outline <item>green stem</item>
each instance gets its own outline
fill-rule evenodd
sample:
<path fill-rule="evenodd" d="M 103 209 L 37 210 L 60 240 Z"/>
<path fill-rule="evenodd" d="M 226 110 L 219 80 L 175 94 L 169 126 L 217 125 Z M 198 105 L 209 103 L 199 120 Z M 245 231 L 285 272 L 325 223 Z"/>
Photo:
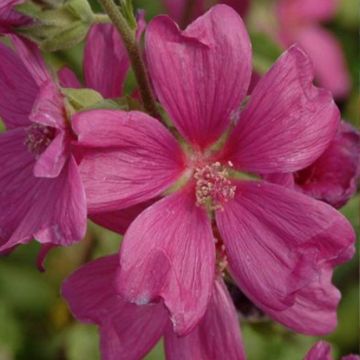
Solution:
<path fill-rule="evenodd" d="M 94 23 L 100 23 L 98 24 L 105 23 L 111 23 L 111 21 L 108 15 L 104 14 L 95 14 L 94 19 Z"/>
<path fill-rule="evenodd" d="M 135 31 L 131 29 L 124 17 L 113 0 L 98 0 L 119 32 L 126 48 L 134 71 L 145 110 L 152 116 L 159 118 L 155 98 L 151 89 L 149 78 L 145 67 L 135 35 Z"/>

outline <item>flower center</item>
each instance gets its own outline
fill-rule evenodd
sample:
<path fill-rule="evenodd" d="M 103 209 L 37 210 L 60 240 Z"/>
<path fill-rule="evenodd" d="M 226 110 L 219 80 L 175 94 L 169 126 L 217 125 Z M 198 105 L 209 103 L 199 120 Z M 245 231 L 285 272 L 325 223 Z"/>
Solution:
<path fill-rule="evenodd" d="M 48 146 L 55 137 L 55 129 L 41 124 L 33 123 L 27 130 L 27 134 L 25 140 L 25 144 L 29 152 L 38 157 Z"/>
<path fill-rule="evenodd" d="M 223 205 L 230 200 L 234 198 L 235 194 L 236 186 L 232 184 L 228 177 L 229 177 L 229 173 L 228 168 L 220 164 L 220 162 L 216 162 L 205 166 L 204 167 L 195 169 L 194 178 L 196 181 L 196 204 L 210 210 L 219 210 L 223 209 Z M 228 167 L 232 167 L 232 162 L 228 162 Z"/>

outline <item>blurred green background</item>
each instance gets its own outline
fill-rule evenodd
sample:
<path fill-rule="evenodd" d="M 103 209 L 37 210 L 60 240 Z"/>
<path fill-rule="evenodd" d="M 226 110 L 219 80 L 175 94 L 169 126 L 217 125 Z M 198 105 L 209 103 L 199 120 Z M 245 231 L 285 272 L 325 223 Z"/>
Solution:
<path fill-rule="evenodd" d="M 77 323 L 69 313 L 65 303 L 58 293 L 62 280 L 80 265 L 93 258 L 117 252 L 121 240 L 119 236 L 89 223 L 88 235 L 80 244 L 67 248 L 52 250 L 46 262 L 46 273 L 39 273 L 35 265 L 39 245 L 35 243 L 20 247 L 10 255 L 0 259 L 0 360 L 95 360 L 99 359 L 97 327 Z M 301 360 L 309 348 L 318 339 L 291 333 L 281 326 L 267 321 L 255 323 L 243 321 L 241 325 L 247 354 L 249 360 Z M 339 310 L 339 325 L 336 331 L 325 339 L 333 343 L 335 358 L 351 352 L 358 352 L 359 336 L 359 258 L 357 254 L 352 261 L 338 268 L 333 281 L 342 292 L 343 297 Z M 358 4 L 357 0 L 342 0 L 340 4 L 338 14 L 331 22 L 324 25 L 334 33 L 341 42 L 353 82 L 353 89 L 351 95 L 339 104 L 344 118 L 355 126 L 359 126 L 359 73 Z M 271 65 L 279 51 L 273 43 L 250 24 L 254 21 L 249 21 L 249 29 L 252 35 L 254 51 L 254 63 L 260 72 Z M 81 77 L 82 44 L 69 51 L 53 53 L 47 60 L 57 67 L 64 63 L 70 64 Z M 341 210 L 355 226 L 359 240 L 360 229 L 359 218 L 359 194 Z M 135 7 L 145 9 L 148 21 L 153 16 L 164 11 L 160 1 L 135 0 Z M 249 17 L 253 20 L 265 13 L 270 16 L 271 1 L 254 0 Z M 163 359 L 161 342 L 145 359 L 158 360 Z M 98 5 L 93 1 L 93 10 L 99 11 Z M 129 89 L 134 84 L 129 80 Z"/>

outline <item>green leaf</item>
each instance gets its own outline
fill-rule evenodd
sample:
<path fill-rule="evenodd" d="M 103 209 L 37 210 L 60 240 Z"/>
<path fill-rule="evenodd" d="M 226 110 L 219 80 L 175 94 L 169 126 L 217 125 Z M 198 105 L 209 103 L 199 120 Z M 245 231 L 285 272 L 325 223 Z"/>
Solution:
<path fill-rule="evenodd" d="M 94 107 L 97 103 L 103 102 L 103 98 L 100 93 L 99 93 L 94 90 L 85 88 L 81 89 L 67 88 L 63 88 L 63 92 L 72 107 L 75 111 L 79 111 L 88 108 Z"/>

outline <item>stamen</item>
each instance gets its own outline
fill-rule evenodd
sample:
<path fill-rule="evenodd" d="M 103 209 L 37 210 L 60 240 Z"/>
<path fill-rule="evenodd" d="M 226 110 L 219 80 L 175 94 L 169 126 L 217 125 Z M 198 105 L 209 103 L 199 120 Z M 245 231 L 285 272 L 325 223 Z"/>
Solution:
<path fill-rule="evenodd" d="M 195 170 L 194 177 L 196 181 L 196 197 L 198 206 L 202 206 L 210 210 L 219 210 L 223 209 L 223 205 L 230 200 L 234 198 L 235 194 L 236 186 L 232 184 L 228 178 L 229 174 L 228 169 L 219 162 L 216 162 Z M 232 163 L 228 161 L 228 167 L 233 167 Z"/>
<path fill-rule="evenodd" d="M 29 152 L 36 156 L 36 157 L 40 155 L 49 145 L 55 136 L 55 129 L 41 124 L 33 123 L 27 130 L 27 135 L 24 143 L 27 147 Z"/>

